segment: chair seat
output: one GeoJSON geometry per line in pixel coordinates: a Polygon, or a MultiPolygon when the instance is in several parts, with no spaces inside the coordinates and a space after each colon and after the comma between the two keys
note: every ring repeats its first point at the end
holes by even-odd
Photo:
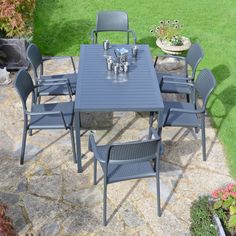
{"type": "MultiPolygon", "coordinates": [[[[34,104],[32,108],[32,112],[44,112],[61,111],[63,114],[65,119],[66,127],[68,128],[72,126],[73,118],[74,102],[63,102],[65,103],[61,103],[41,104],[34,104]]],[[[57,114],[53,114],[55,115],[37,115],[31,116],[31,118],[29,124],[29,128],[32,129],[44,129],[65,128],[64,125],[61,115],[57,114]]]]}
{"type": "MultiPolygon", "coordinates": [[[[52,95],[52,96],[57,95],[67,95],[69,94],[67,85],[49,86],[44,85],[39,88],[39,93],[41,96],[45,96],[52,95]]],[[[77,82],[78,74],[74,73],[70,74],[63,74],[48,76],[41,76],[40,78],[44,80],[51,79],[69,79],[70,84],[72,91],[73,96],[76,92],[76,86],[77,82]]]]}
{"type": "Polygon", "coordinates": [[[163,83],[163,85],[161,89],[161,92],[164,93],[170,93],[185,94],[191,94],[191,88],[189,86],[185,85],[177,85],[173,84],[163,83]]]}
{"type": "Polygon", "coordinates": [[[172,73],[168,73],[160,72],[156,71],[157,79],[160,85],[162,77],[165,76],[169,76],[171,77],[167,79],[170,81],[175,81],[182,82],[186,82],[186,77],[183,75],[177,75],[172,73]]]}
{"type": "MultiPolygon", "coordinates": [[[[200,121],[197,116],[196,114],[185,113],[181,112],[177,112],[173,111],[172,113],[171,111],[169,117],[164,125],[165,126],[172,126],[191,127],[200,127],[200,121]]],[[[195,109],[194,104],[190,103],[180,102],[164,101],[164,120],[165,120],[167,113],[170,108],[185,109],[194,111],[195,109]]]]}
{"type": "MultiPolygon", "coordinates": [[[[161,92],[164,93],[169,93],[186,94],[191,94],[191,89],[190,87],[185,85],[181,85],[169,84],[164,82],[161,88],[161,92]]],[[[184,76],[180,76],[169,73],[164,73],[156,72],[158,81],[160,86],[160,83],[163,76],[171,76],[171,78],[168,78],[168,81],[183,82],[187,82],[184,76]]]]}
{"type": "MultiPolygon", "coordinates": [[[[156,175],[156,173],[153,168],[150,162],[151,161],[141,161],[143,162],[138,162],[119,165],[121,164],[109,164],[108,166],[108,170],[107,177],[108,177],[107,181],[108,183],[112,183],[124,180],[134,179],[138,178],[151,177],[156,175]]],[[[103,146],[97,146],[99,154],[104,161],[106,159],[109,146],[110,145],[105,145],[103,146]]],[[[105,170],[105,164],[101,163],[100,163],[103,170],[104,172],[105,170]]]]}

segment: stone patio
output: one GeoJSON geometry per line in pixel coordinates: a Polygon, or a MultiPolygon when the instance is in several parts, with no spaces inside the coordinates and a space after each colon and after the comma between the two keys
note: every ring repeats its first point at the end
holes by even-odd
{"type": "MultiPolygon", "coordinates": [[[[21,235],[46,235],[50,236],[57,235],[119,235],[123,236],[180,235],[190,235],[189,231],[190,221],[189,217],[191,204],[199,195],[208,194],[214,189],[233,180],[230,176],[225,161],[224,151],[209,120],[206,121],[207,149],[207,162],[202,161],[200,133],[196,135],[192,130],[181,128],[163,128],[163,137],[165,152],[162,158],[160,179],[161,183],[161,204],[163,212],[161,217],[157,218],[156,201],[156,190],[155,179],[150,178],[139,180],[134,180],[108,185],[108,214],[109,222],[107,227],[102,227],[102,204],[103,182],[101,178],[97,186],[93,186],[92,181],[93,174],[92,153],[87,151],[88,130],[82,130],[82,151],[85,155],[82,162],[84,170],[83,174],[78,174],[76,166],[72,160],[72,153],[69,133],[65,131],[35,131],[32,137],[27,136],[27,146],[24,166],[19,166],[19,160],[23,122],[22,106],[19,98],[11,84],[0,88],[0,201],[9,205],[8,215],[13,219],[16,230],[21,235]]],[[[105,144],[110,142],[146,139],[148,130],[148,114],[144,113],[122,112],[113,113],[113,125],[109,128],[96,130],[96,138],[99,144],[105,144]]],[[[46,68],[48,74],[58,72],[69,72],[69,61],[64,60],[55,64],[48,62],[46,68]],[[60,70],[56,69],[58,65],[60,70]]]]}

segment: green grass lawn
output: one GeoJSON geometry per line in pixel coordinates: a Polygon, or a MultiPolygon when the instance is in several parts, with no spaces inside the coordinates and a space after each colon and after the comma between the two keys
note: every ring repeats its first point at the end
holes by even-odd
{"type": "MultiPolygon", "coordinates": [[[[235,25],[236,19],[236,5],[235,0],[202,0],[198,1],[182,0],[177,1],[171,0],[162,1],[152,0],[107,0],[89,0],[85,1],[79,0],[38,0],[35,13],[34,30],[34,41],[40,48],[43,54],[52,55],[78,55],[80,44],[90,43],[90,32],[95,27],[96,13],[101,10],[124,10],[128,12],[130,21],[130,28],[136,32],[139,43],[149,44],[152,54],[155,55],[160,52],[155,45],[155,39],[150,33],[150,28],[162,19],[177,19],[183,22],[185,27],[183,34],[191,38],[192,42],[199,42],[205,52],[205,56],[198,69],[206,67],[210,68],[216,77],[217,81],[217,87],[210,99],[208,106],[208,110],[212,117],[213,124],[217,129],[217,134],[224,145],[232,175],[236,178],[236,73],[236,29],[235,25]]],[[[125,35],[119,36],[116,34],[109,37],[105,35],[104,38],[108,38],[112,43],[121,42],[125,42],[125,35]]]]}

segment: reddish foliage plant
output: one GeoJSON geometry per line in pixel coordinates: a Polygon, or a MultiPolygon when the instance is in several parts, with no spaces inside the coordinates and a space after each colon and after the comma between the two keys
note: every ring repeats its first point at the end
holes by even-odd
{"type": "Polygon", "coordinates": [[[28,35],[31,33],[32,29],[32,24],[33,12],[35,5],[35,0],[0,0],[0,30],[6,35],[4,36],[10,37],[28,35]]]}
{"type": "Polygon", "coordinates": [[[0,204],[0,236],[17,236],[17,234],[14,229],[13,226],[12,221],[9,217],[8,218],[5,214],[7,207],[8,206],[0,204]]]}

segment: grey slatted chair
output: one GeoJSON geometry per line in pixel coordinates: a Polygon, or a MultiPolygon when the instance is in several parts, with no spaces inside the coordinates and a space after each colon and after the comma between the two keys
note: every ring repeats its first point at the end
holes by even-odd
{"type": "Polygon", "coordinates": [[[154,134],[154,139],[146,141],[140,142],[132,142],[121,144],[116,144],[96,146],[94,137],[92,133],[89,137],[89,150],[94,153],[94,186],[97,182],[97,162],[98,160],[103,170],[104,176],[104,194],[103,205],[104,203],[103,212],[103,223],[105,227],[107,223],[106,219],[107,209],[107,185],[113,183],[131,179],[134,179],[148,177],[156,177],[157,191],[157,208],[158,216],[161,216],[160,201],[159,165],[160,165],[159,157],[160,151],[160,139],[155,129],[151,128],[153,136],[154,134]],[[152,160],[154,160],[154,165],[152,165],[152,160]]]}
{"type": "Polygon", "coordinates": [[[171,58],[175,58],[180,60],[184,60],[185,64],[185,74],[183,75],[176,75],[160,72],[157,71],[157,76],[159,81],[160,87],[162,93],[169,93],[186,94],[187,96],[187,101],[191,100],[189,98],[191,94],[191,89],[187,86],[183,84],[177,84],[169,83],[169,81],[174,81],[185,82],[194,83],[195,74],[197,69],[197,67],[200,62],[204,56],[203,50],[202,49],[199,44],[192,44],[186,56],[186,57],[175,56],[171,55],[167,55],[157,56],[155,60],[154,67],[156,67],[157,61],[159,57],[171,58]],[[191,67],[191,71],[192,71],[191,75],[188,74],[188,70],[189,66],[191,67]]]}
{"type": "Polygon", "coordinates": [[[24,125],[22,143],[21,155],[20,160],[20,164],[24,164],[24,160],[25,148],[26,144],[27,130],[31,131],[34,129],[61,129],[70,130],[71,139],[72,143],[72,147],[74,162],[76,162],[75,146],[74,137],[73,125],[74,107],[74,102],[53,103],[43,104],[34,104],[35,98],[34,100],[35,92],[35,87],[31,77],[27,71],[23,69],[21,69],[16,76],[16,80],[14,85],[21,99],[24,115],[24,125]],[[28,97],[32,92],[32,97],[31,110],[29,111],[27,110],[27,106],[26,102],[28,97]]]}
{"type": "Polygon", "coordinates": [[[41,86],[37,88],[36,93],[36,98],[40,99],[41,96],[51,96],[66,95],[70,94],[74,95],[76,91],[76,84],[78,75],[75,68],[74,62],[72,57],[70,57],[71,59],[72,64],[74,72],[75,73],[62,74],[47,76],[44,75],[43,66],[43,62],[47,60],[66,58],[64,57],[51,57],[43,58],[38,47],[34,44],[30,44],[27,49],[27,58],[31,65],[33,69],[34,75],[34,79],[35,85],[36,85],[40,84],[41,86]],[[67,81],[67,84],[62,85],[59,83],[67,81]],[[69,90],[68,92],[68,88],[69,86],[69,90]],[[38,72],[39,69],[39,74],[38,72]]]}
{"type": "Polygon", "coordinates": [[[97,43],[98,37],[98,33],[101,32],[116,31],[123,32],[127,32],[127,44],[129,44],[129,34],[132,33],[134,41],[134,44],[136,44],[136,35],[133,31],[129,29],[129,22],[127,13],[123,11],[100,11],[102,12],[98,12],[97,16],[96,25],[96,29],[93,30],[91,34],[91,39],[93,44],[97,43]]]}
{"type": "MultiPolygon", "coordinates": [[[[164,108],[163,119],[164,117],[163,127],[167,126],[180,127],[190,127],[198,129],[199,128],[201,129],[202,137],[202,147],[203,161],[206,161],[206,151],[205,128],[205,118],[206,106],[208,98],[211,93],[216,85],[216,81],[212,73],[209,69],[203,69],[199,74],[194,85],[188,83],[184,83],[188,86],[194,91],[195,96],[201,98],[203,104],[200,106],[196,103],[177,102],[173,101],[164,101],[164,108]]],[[[152,127],[153,120],[153,116],[151,116],[151,120],[150,124],[152,127]]],[[[177,81],[172,83],[178,83],[177,81]]],[[[183,82],[178,82],[181,83],[183,82]]]]}

